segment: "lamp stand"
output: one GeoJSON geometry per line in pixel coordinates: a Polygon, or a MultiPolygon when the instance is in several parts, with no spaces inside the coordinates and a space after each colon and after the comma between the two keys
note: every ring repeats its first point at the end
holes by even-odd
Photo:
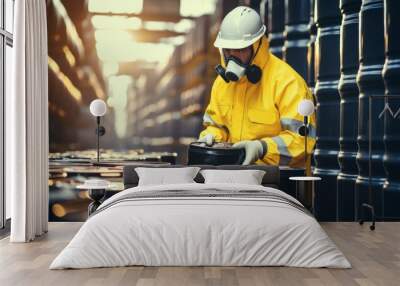
{"type": "Polygon", "coordinates": [[[100,136],[99,133],[100,121],[100,117],[98,117],[100,116],[96,117],[97,125],[96,133],[97,137],[97,163],[99,163],[99,140],[100,136]]]}
{"type": "Polygon", "coordinates": [[[304,138],[305,146],[304,144],[305,158],[305,176],[311,176],[311,169],[309,163],[308,157],[307,142],[309,131],[309,129],[308,116],[304,116],[304,138]]]}
{"type": "Polygon", "coordinates": [[[100,158],[100,136],[103,136],[105,133],[105,129],[104,127],[100,125],[100,116],[97,116],[96,119],[97,125],[96,129],[97,141],[97,164],[99,164],[100,158]]]}

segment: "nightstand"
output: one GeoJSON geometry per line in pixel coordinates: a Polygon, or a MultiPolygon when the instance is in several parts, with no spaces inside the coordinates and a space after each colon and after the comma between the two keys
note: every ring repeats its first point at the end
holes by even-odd
{"type": "Polygon", "coordinates": [[[308,176],[297,176],[295,177],[290,177],[289,180],[297,182],[296,183],[296,199],[298,200],[308,209],[314,214],[315,187],[316,182],[320,181],[321,179],[320,177],[308,176]]]}
{"type": "Polygon", "coordinates": [[[80,185],[77,186],[78,189],[87,189],[88,191],[89,198],[93,201],[89,204],[88,209],[88,213],[89,217],[93,212],[95,212],[102,202],[102,201],[106,195],[106,190],[110,187],[110,183],[108,181],[100,179],[89,179],[84,182],[84,184],[80,185]]]}

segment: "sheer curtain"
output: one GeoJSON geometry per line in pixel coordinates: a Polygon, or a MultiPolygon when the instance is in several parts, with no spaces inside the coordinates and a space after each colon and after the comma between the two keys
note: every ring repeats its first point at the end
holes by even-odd
{"type": "Polygon", "coordinates": [[[12,194],[11,227],[11,233],[10,242],[28,242],[47,231],[48,225],[48,84],[47,61],[47,39],[46,0],[17,0],[15,4],[15,12],[14,25],[15,29],[13,54],[14,64],[12,88],[13,92],[6,99],[6,187],[10,189],[12,194]]]}

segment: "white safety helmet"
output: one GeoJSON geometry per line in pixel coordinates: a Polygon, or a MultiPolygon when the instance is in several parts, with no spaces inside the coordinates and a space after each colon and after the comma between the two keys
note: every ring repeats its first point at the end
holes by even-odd
{"type": "Polygon", "coordinates": [[[239,6],[226,15],[221,24],[220,30],[214,43],[214,46],[221,49],[240,49],[248,47],[261,38],[266,33],[266,26],[262,22],[260,15],[254,9],[244,6],[239,6]]]}

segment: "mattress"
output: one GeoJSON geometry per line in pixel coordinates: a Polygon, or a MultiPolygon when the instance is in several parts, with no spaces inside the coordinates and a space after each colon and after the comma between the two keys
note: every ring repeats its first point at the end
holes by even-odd
{"type": "Polygon", "coordinates": [[[84,224],[72,240],[52,262],[49,269],[109,267],[140,265],[149,266],[277,266],[351,268],[350,264],[343,254],[330,239],[315,219],[297,200],[277,189],[262,186],[233,184],[192,184],[163,185],[134,187],[123,191],[106,200],[84,224]]]}

